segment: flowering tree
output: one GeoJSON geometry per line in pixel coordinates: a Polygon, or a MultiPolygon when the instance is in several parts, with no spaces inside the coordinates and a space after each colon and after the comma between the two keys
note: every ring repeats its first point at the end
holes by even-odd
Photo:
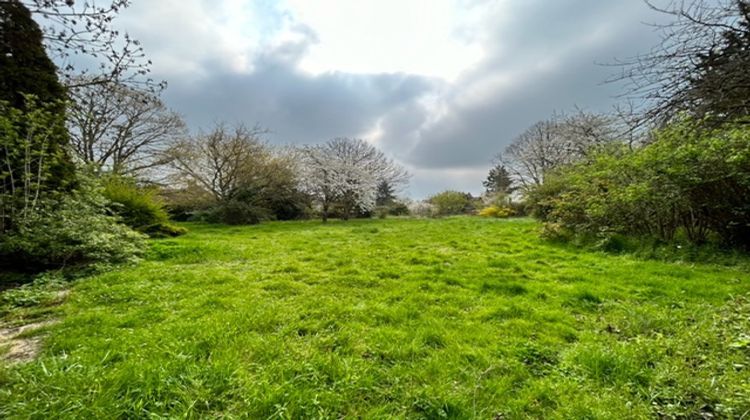
{"type": "Polygon", "coordinates": [[[10,5],[23,8],[40,23],[47,51],[59,65],[63,82],[68,87],[114,82],[144,89],[156,93],[165,87],[165,82],[157,82],[147,77],[151,70],[151,61],[146,58],[140,42],[114,27],[113,22],[120,12],[130,6],[131,0],[84,1],[64,0],[16,0],[12,1],[0,1],[3,6],[10,5]],[[80,64],[85,61],[94,62],[90,68],[80,64]],[[81,55],[87,60],[80,60],[81,55]]]}
{"type": "Polygon", "coordinates": [[[409,175],[402,167],[388,158],[378,149],[361,139],[336,138],[322,145],[308,146],[303,149],[304,171],[303,179],[306,189],[320,203],[323,222],[327,221],[331,205],[336,204],[341,206],[343,219],[347,219],[356,210],[367,212],[374,208],[376,200],[378,184],[384,181],[395,186],[402,186],[408,181],[409,175]]]}

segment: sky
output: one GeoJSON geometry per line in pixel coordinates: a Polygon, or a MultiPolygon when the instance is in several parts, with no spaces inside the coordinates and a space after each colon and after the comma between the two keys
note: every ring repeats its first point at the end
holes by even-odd
{"type": "Polygon", "coordinates": [[[319,143],[335,137],[356,137],[369,141],[411,171],[412,180],[403,194],[417,200],[447,189],[479,193],[494,156],[527,127],[557,111],[568,111],[576,107],[595,112],[608,112],[617,102],[621,86],[603,83],[618,70],[606,64],[649,51],[659,40],[659,34],[648,24],[661,18],[638,0],[436,0],[135,0],[118,18],[117,26],[140,41],[153,64],[152,77],[169,82],[163,98],[168,106],[183,115],[192,130],[209,129],[214,122],[257,124],[269,130],[267,141],[278,145],[319,143]]]}

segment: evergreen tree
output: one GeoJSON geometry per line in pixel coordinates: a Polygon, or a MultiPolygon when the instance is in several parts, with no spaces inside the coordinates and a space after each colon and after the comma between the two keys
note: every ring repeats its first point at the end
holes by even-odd
{"type": "Polygon", "coordinates": [[[75,168],[67,154],[68,136],[65,124],[65,90],[57,79],[56,68],[44,50],[42,32],[25,6],[17,0],[0,1],[0,109],[3,113],[3,121],[0,152],[0,200],[4,220],[3,231],[13,225],[13,215],[19,214],[14,208],[21,203],[27,209],[30,195],[37,199],[40,193],[73,187],[75,176],[75,168]]]}
{"type": "Polygon", "coordinates": [[[376,200],[376,206],[387,206],[392,204],[395,200],[395,190],[391,184],[387,181],[383,180],[377,185],[376,200]]]}
{"type": "Polygon", "coordinates": [[[41,102],[46,103],[66,100],[65,91],[58,80],[56,67],[47,55],[44,48],[42,31],[32,18],[29,10],[19,0],[0,1],[0,100],[7,101],[13,108],[24,109],[24,94],[34,94],[41,102]]]}
{"type": "Polygon", "coordinates": [[[496,166],[490,169],[487,179],[482,183],[488,193],[499,193],[508,194],[514,191],[513,185],[513,181],[505,167],[498,163],[496,166]]]}

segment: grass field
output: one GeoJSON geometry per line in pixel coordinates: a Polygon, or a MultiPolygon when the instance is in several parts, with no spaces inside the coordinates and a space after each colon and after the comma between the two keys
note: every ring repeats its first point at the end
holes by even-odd
{"type": "Polygon", "coordinates": [[[750,279],[744,267],[662,262],[586,251],[540,240],[535,221],[451,218],[439,220],[388,219],[341,222],[285,222],[246,227],[188,225],[191,233],[181,238],[153,241],[145,262],[76,281],[62,304],[42,300],[39,306],[15,309],[5,313],[6,322],[18,322],[18,317],[40,314],[60,321],[32,332],[44,338],[41,353],[34,362],[0,364],[0,418],[193,417],[298,418],[302,417],[515,418],[624,418],[671,417],[706,418],[747,417],[750,404],[750,279]]]}

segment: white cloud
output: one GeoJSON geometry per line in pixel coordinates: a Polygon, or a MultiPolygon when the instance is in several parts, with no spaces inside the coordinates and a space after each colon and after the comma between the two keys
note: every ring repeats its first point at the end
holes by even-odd
{"type": "Polygon", "coordinates": [[[315,74],[331,71],[359,73],[401,72],[453,80],[463,71],[472,66],[482,58],[483,50],[466,35],[465,28],[474,17],[471,8],[464,8],[454,0],[354,0],[287,0],[284,4],[294,19],[312,28],[318,36],[320,42],[312,48],[300,64],[302,68],[315,74]]]}
{"type": "Polygon", "coordinates": [[[143,42],[147,54],[154,62],[154,77],[171,82],[164,99],[184,115],[193,128],[218,120],[257,122],[273,131],[272,142],[316,143],[337,136],[361,136],[413,168],[412,192],[416,197],[450,188],[477,192],[492,157],[523,128],[557,110],[577,105],[603,111],[613,103],[614,86],[599,86],[611,70],[595,64],[645,51],[657,38],[640,24],[654,16],[636,0],[385,0],[135,0],[118,21],[118,25],[143,42]]]}
{"type": "Polygon", "coordinates": [[[200,77],[216,70],[229,69],[236,72],[248,72],[252,70],[254,54],[268,41],[267,34],[276,32],[275,27],[280,25],[269,10],[263,10],[247,0],[227,0],[219,1],[197,0],[161,0],[157,1],[137,1],[129,8],[125,10],[116,24],[142,42],[149,56],[154,58],[154,71],[163,76],[185,76],[200,77]]]}
{"type": "Polygon", "coordinates": [[[301,37],[308,37],[313,41],[300,59],[299,68],[312,74],[328,72],[363,73],[409,73],[452,80],[481,60],[484,51],[476,41],[474,31],[482,5],[462,5],[459,0],[356,0],[286,0],[279,2],[256,2],[249,0],[161,0],[157,2],[136,1],[124,14],[117,24],[143,41],[151,56],[159,57],[155,69],[162,73],[199,76],[216,67],[242,73],[252,72],[254,58],[265,51],[289,42],[299,42],[301,37]]]}

